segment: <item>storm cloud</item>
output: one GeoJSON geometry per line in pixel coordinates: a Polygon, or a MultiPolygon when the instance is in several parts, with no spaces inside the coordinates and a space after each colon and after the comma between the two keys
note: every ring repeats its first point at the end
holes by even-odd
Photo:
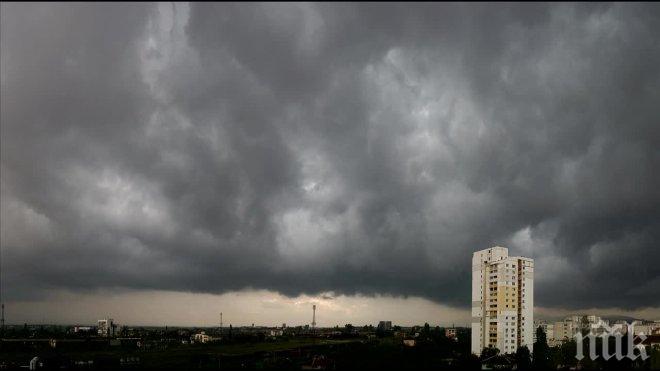
{"type": "Polygon", "coordinates": [[[508,246],[512,253],[536,258],[536,305],[561,308],[616,307],[629,309],[660,305],[660,45],[660,7],[654,4],[292,4],[1,4],[1,238],[4,296],[10,300],[37,300],[52,290],[135,289],[222,293],[248,288],[272,290],[287,295],[314,294],[419,296],[456,307],[469,306],[471,252],[496,245],[508,246]]]}

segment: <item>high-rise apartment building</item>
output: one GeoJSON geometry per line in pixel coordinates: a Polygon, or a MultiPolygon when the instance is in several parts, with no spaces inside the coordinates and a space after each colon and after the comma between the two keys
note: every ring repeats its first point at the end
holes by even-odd
{"type": "Polygon", "coordinates": [[[98,320],[97,323],[97,332],[99,336],[107,337],[111,337],[115,336],[115,332],[116,326],[113,319],[107,318],[106,319],[98,320]]]}
{"type": "Polygon", "coordinates": [[[533,259],[522,257],[509,257],[507,248],[498,246],[473,253],[472,265],[472,322],[471,335],[472,341],[471,348],[473,353],[480,355],[483,348],[490,347],[498,348],[501,353],[515,353],[518,347],[526,346],[533,352],[533,338],[534,334],[533,319],[533,282],[534,266],[533,259]]]}

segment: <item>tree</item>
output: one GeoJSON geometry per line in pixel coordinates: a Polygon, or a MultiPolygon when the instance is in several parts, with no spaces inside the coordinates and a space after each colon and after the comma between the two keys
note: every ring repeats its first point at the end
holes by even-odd
{"type": "Polygon", "coordinates": [[[354,326],[351,324],[346,324],[345,327],[345,333],[348,334],[352,334],[353,332],[354,326]]]}
{"type": "Polygon", "coordinates": [[[423,328],[422,333],[424,339],[428,339],[430,335],[430,325],[427,323],[425,323],[423,328]]]}
{"type": "Polygon", "coordinates": [[[575,357],[576,353],[576,347],[577,345],[575,340],[570,340],[565,342],[564,342],[558,347],[554,349],[554,356],[553,363],[558,367],[571,367],[576,365],[577,361],[575,357]]]}
{"type": "Polygon", "coordinates": [[[487,347],[483,349],[481,353],[480,360],[483,361],[487,360],[496,356],[500,353],[500,349],[493,347],[487,347]]]}
{"type": "Polygon", "coordinates": [[[516,352],[515,357],[518,370],[531,370],[532,368],[531,354],[527,346],[518,347],[516,352]]]}
{"type": "Polygon", "coordinates": [[[540,325],[536,331],[536,342],[534,343],[533,364],[533,368],[536,370],[548,370],[551,368],[550,361],[550,351],[549,347],[547,343],[546,333],[540,325]]]}
{"type": "Polygon", "coordinates": [[[650,357],[646,360],[647,365],[647,369],[648,368],[655,370],[660,369],[660,350],[656,347],[648,347],[647,352],[650,357]]]}

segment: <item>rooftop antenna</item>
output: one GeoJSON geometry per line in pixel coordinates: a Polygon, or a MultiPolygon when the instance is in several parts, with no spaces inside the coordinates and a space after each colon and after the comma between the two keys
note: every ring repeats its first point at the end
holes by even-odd
{"type": "Polygon", "coordinates": [[[222,334],[223,324],[223,314],[221,311],[220,316],[220,331],[222,334]]]}
{"type": "Polygon", "coordinates": [[[316,306],[314,303],[313,308],[313,320],[311,326],[312,324],[312,328],[313,330],[316,326],[315,315],[316,310],[316,306]]]}

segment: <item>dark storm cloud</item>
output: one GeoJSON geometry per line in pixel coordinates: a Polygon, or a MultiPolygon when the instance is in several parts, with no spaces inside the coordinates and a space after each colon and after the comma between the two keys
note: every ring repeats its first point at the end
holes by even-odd
{"type": "Polygon", "coordinates": [[[222,292],[250,287],[276,290],[289,295],[312,293],[417,295],[458,306],[468,305],[471,252],[497,244],[537,260],[536,304],[561,307],[615,306],[629,308],[659,305],[660,271],[651,263],[660,260],[660,191],[660,105],[660,9],[654,5],[597,4],[593,5],[343,4],[277,4],[45,5],[2,4],[2,245],[6,295],[15,298],[40,296],[48,288],[89,289],[115,287],[222,292]]]}

